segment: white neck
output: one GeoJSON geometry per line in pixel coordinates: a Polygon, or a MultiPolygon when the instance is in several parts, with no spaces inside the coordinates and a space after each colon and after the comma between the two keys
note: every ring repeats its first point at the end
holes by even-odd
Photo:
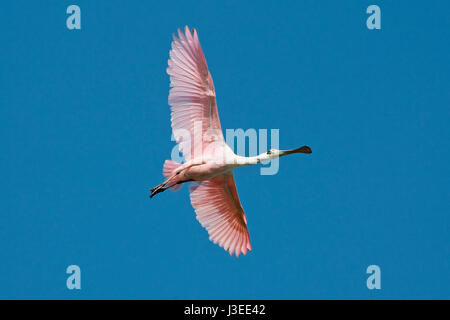
{"type": "Polygon", "coordinates": [[[234,163],[238,166],[246,166],[258,164],[262,162],[263,161],[268,161],[279,157],[279,155],[277,154],[271,154],[263,153],[256,156],[248,157],[236,155],[234,161],[234,163]]]}

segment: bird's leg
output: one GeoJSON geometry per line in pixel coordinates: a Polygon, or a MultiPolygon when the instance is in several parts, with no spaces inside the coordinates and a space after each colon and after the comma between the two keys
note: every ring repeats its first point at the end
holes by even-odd
{"type": "Polygon", "coordinates": [[[151,194],[152,193],[161,188],[164,187],[165,183],[164,182],[156,186],[151,189],[150,190],[151,194]]]}
{"type": "Polygon", "coordinates": [[[165,191],[168,187],[169,188],[171,187],[166,185],[181,172],[177,172],[177,173],[171,176],[162,183],[156,186],[150,190],[151,194],[150,193],[150,198],[151,198],[158,193],[165,191]]]}
{"type": "Polygon", "coordinates": [[[167,186],[165,187],[161,185],[160,185],[156,187],[151,189],[151,191],[150,198],[151,198],[157,194],[166,190],[170,187],[167,186]]]}
{"type": "Polygon", "coordinates": [[[182,177],[174,182],[171,181],[176,177],[182,172],[192,167],[193,166],[202,164],[204,163],[194,163],[191,161],[189,161],[178,168],[173,175],[168,178],[162,183],[156,186],[150,190],[151,194],[150,193],[150,198],[151,198],[158,193],[165,191],[167,189],[172,187],[177,184],[181,184],[181,183],[193,181],[194,180],[187,180],[181,181],[182,177]],[[170,184],[168,183],[171,182],[170,184]]]}
{"type": "Polygon", "coordinates": [[[162,183],[156,186],[150,190],[150,198],[151,198],[158,193],[165,191],[168,187],[166,185],[168,181],[167,180],[162,183]]]}

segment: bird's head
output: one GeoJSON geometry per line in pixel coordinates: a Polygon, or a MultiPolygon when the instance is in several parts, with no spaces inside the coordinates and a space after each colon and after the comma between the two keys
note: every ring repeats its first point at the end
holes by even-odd
{"type": "Polygon", "coordinates": [[[312,153],[312,151],[310,147],[306,146],[302,146],[302,147],[296,149],[286,150],[271,149],[268,151],[266,153],[268,159],[273,159],[284,156],[289,154],[300,153],[304,153],[308,154],[312,153]]]}

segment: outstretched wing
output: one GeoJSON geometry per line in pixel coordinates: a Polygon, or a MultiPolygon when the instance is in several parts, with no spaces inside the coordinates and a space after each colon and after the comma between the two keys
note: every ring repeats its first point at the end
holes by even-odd
{"type": "Polygon", "coordinates": [[[211,180],[200,182],[202,183],[191,184],[190,188],[190,196],[192,205],[195,210],[197,219],[208,232],[210,237],[210,240],[227,250],[231,255],[235,254],[238,257],[241,253],[246,254],[247,250],[251,250],[246,218],[238,197],[233,176],[232,174],[222,174],[211,180]]]}
{"type": "Polygon", "coordinates": [[[207,148],[210,143],[220,140],[224,140],[221,128],[217,109],[214,86],[211,75],[208,70],[207,64],[195,28],[192,35],[187,25],[184,33],[178,29],[178,37],[174,35],[168,63],[167,73],[170,75],[170,83],[169,104],[171,107],[171,121],[173,134],[186,161],[203,154],[203,150],[207,148]]]}

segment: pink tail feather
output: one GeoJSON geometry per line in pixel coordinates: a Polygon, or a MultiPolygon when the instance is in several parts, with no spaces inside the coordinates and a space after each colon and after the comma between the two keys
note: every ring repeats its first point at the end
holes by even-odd
{"type": "MultiPolygon", "coordinates": [[[[171,160],[167,160],[164,162],[163,171],[163,175],[167,178],[173,175],[175,170],[180,166],[183,164],[181,164],[171,160]]],[[[173,191],[177,191],[181,186],[181,184],[176,184],[169,188],[173,191]]]]}

